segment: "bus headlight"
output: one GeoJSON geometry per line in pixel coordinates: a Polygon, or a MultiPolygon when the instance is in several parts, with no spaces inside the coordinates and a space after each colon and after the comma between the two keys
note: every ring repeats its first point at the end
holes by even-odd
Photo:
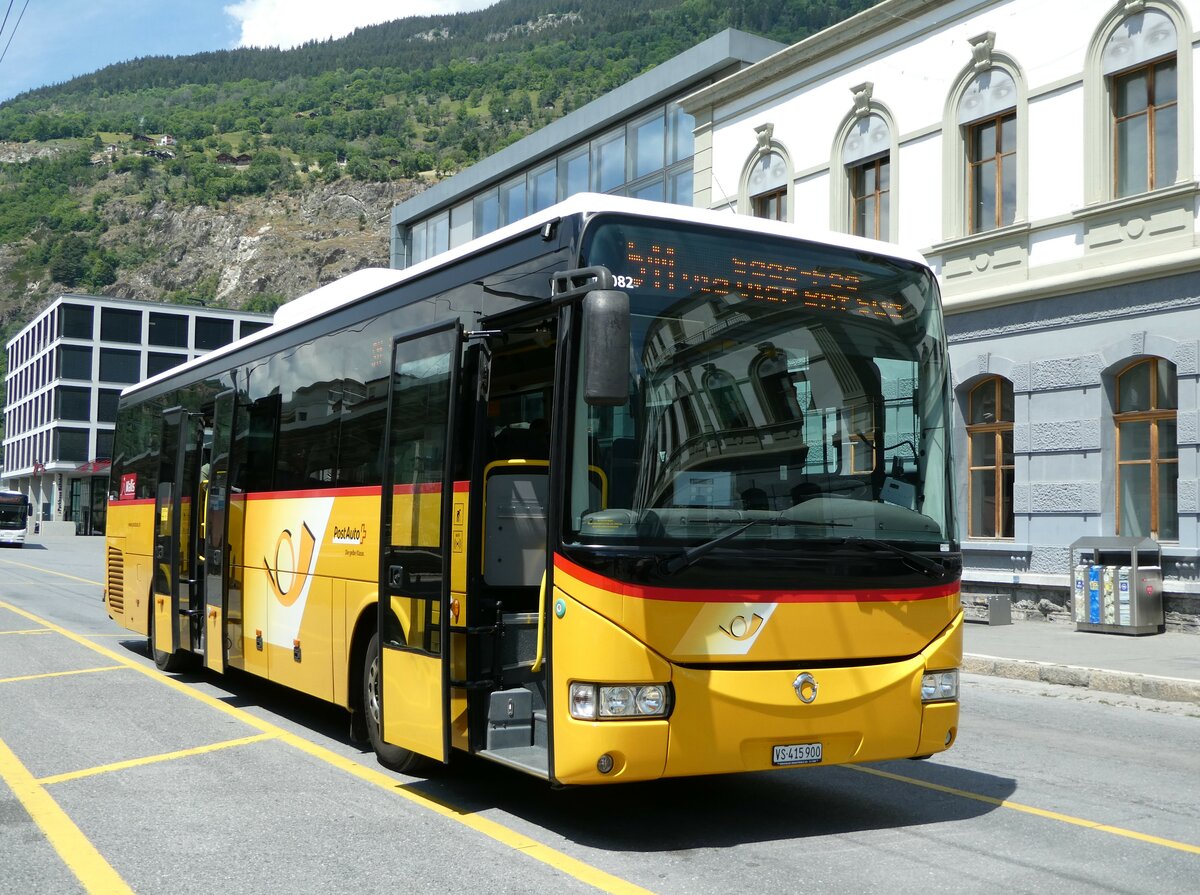
{"type": "Polygon", "coordinates": [[[601,684],[586,682],[572,682],[569,689],[569,709],[572,717],[581,720],[638,719],[664,718],[669,714],[671,707],[670,686],[663,684],[601,684]]]}
{"type": "Polygon", "coordinates": [[[922,678],[921,691],[922,702],[932,702],[956,700],[958,696],[958,669],[947,670],[925,673],[922,678]]]}

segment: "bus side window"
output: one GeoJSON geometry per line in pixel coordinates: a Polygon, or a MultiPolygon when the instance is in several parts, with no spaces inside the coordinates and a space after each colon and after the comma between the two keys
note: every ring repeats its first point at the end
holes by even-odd
{"type": "Polygon", "coordinates": [[[342,415],[337,466],[337,483],[338,487],[357,486],[376,486],[382,483],[382,471],[381,458],[386,418],[386,404],[382,399],[374,398],[351,404],[347,400],[348,409],[342,415]]]}
{"type": "MultiPolygon", "coordinates": [[[[249,405],[246,426],[239,425],[234,435],[234,461],[231,465],[230,485],[236,492],[271,491],[274,485],[275,443],[279,420],[281,397],[275,394],[260,399],[249,405]]],[[[242,411],[237,415],[242,418],[242,411]]]]}

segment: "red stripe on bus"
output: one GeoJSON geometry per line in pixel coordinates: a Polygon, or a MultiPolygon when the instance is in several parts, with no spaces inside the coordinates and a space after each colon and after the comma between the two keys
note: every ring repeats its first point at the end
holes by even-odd
{"type": "Polygon", "coordinates": [[[310,489],[285,490],[258,492],[247,492],[242,495],[246,500],[262,500],[295,499],[323,497],[379,496],[381,490],[379,486],[356,486],[354,487],[310,489]]]}
{"type": "MultiPolygon", "coordinates": [[[[393,486],[393,493],[403,495],[418,493],[440,493],[442,489],[440,483],[424,483],[419,485],[397,485],[393,486]]],[[[453,493],[465,493],[469,491],[470,484],[469,480],[461,480],[453,482],[453,493]]]]}
{"type": "Polygon", "coordinates": [[[919,588],[860,589],[843,591],[739,590],[699,590],[635,585],[614,580],[588,570],[556,553],[555,567],[588,585],[633,598],[676,602],[719,603],[900,603],[942,598],[958,593],[958,582],[919,588]]]}
{"type": "MultiPolygon", "coordinates": [[[[248,492],[231,495],[231,499],[241,498],[245,500],[296,499],[318,497],[380,496],[381,486],[356,486],[351,487],[320,489],[305,489],[289,491],[248,492]]],[[[393,494],[413,494],[416,487],[422,493],[435,493],[441,490],[439,484],[425,484],[420,486],[404,485],[395,486],[393,494]]],[[[142,505],[155,505],[156,498],[143,498],[143,499],[108,501],[108,505],[123,507],[142,505]]],[[[471,484],[468,480],[454,481],[453,489],[454,493],[468,493],[471,484]]]]}
{"type": "MultiPolygon", "coordinates": [[[[317,497],[339,497],[372,496],[377,497],[381,495],[381,486],[357,486],[340,488],[306,489],[287,491],[250,492],[243,495],[247,500],[282,499],[293,499],[317,497]]],[[[401,495],[418,493],[440,493],[442,487],[435,482],[418,485],[397,485],[393,487],[393,494],[401,495]]],[[[453,489],[455,493],[464,493],[469,491],[470,483],[466,480],[454,482],[453,489]]]]}

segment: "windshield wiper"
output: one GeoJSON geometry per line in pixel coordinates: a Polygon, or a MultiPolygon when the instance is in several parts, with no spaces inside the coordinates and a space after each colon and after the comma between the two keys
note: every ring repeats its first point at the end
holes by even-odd
{"type": "Polygon", "coordinates": [[[939,578],[945,575],[945,569],[941,564],[888,542],[872,538],[853,536],[844,539],[844,544],[866,550],[889,552],[903,560],[907,566],[930,577],[939,578]]]}
{"type": "Polygon", "coordinates": [[[659,568],[664,574],[673,575],[687,568],[717,547],[722,545],[757,524],[773,524],[795,526],[810,526],[831,527],[844,526],[848,523],[788,519],[780,517],[770,517],[751,520],[727,530],[708,541],[684,551],[664,561],[659,568]]]}

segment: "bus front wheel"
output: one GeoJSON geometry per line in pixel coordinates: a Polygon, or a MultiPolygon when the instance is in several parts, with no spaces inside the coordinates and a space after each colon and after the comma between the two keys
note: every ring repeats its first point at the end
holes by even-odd
{"type": "Polygon", "coordinates": [[[153,659],[156,667],[161,671],[169,673],[174,673],[186,670],[188,664],[189,654],[181,650],[171,653],[155,649],[155,625],[152,594],[150,602],[147,642],[147,655],[153,659]]]}
{"type": "Polygon", "coordinates": [[[429,766],[429,760],[415,752],[385,742],[380,728],[382,683],[382,666],[379,643],[379,636],[377,632],[372,635],[365,654],[362,672],[362,699],[368,736],[380,764],[396,772],[409,774],[416,773],[429,766]]]}

